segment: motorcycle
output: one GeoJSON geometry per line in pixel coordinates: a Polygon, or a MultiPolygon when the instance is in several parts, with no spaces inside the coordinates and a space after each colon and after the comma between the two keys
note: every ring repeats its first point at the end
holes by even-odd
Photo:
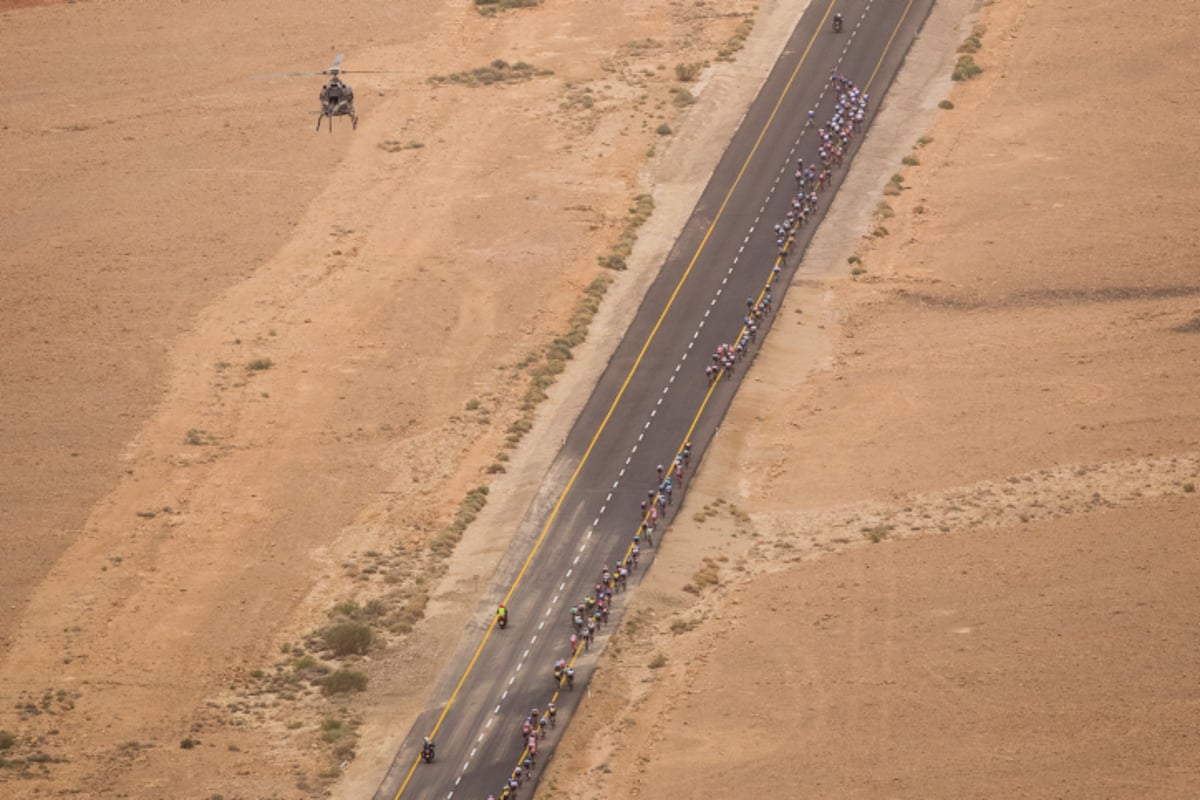
{"type": "Polygon", "coordinates": [[[837,14],[833,19],[832,23],[833,33],[841,33],[843,29],[843,20],[841,14],[837,14]]]}
{"type": "Polygon", "coordinates": [[[507,614],[498,615],[497,622],[498,627],[502,630],[506,629],[508,620],[507,614]]]}
{"type": "Polygon", "coordinates": [[[421,757],[426,764],[431,764],[434,760],[435,755],[434,750],[434,744],[427,741],[423,747],[421,757]]]}

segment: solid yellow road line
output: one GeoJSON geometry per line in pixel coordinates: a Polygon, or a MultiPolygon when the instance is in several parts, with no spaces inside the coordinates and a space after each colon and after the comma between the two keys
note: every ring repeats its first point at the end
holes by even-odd
{"type": "Polygon", "coordinates": [[[882,64],[884,57],[888,52],[903,23],[913,4],[913,0],[908,0],[906,7],[897,23],[882,52],[881,56],[864,87],[862,91],[866,93],[868,90],[882,64]]]}
{"type": "MultiPolygon", "coordinates": [[[[738,185],[778,112],[798,73],[804,64],[836,1],[830,0],[827,9],[778,98],[705,234],[649,334],[621,386],[574,471],[552,509],[539,535],[503,601],[507,605],[526,574],[534,557],[540,549],[561,507],[611,418],[671,307],[692,271],[738,185]]],[[[430,738],[435,737],[495,628],[494,616],[484,635],[430,733],[430,738]]],[[[398,800],[410,781],[421,760],[418,755],[394,797],[398,800]]]]}

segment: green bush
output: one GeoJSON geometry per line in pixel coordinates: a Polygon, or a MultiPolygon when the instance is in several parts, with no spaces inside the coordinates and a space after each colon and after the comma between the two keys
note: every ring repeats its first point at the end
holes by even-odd
{"type": "Polygon", "coordinates": [[[951,110],[954,108],[954,104],[949,100],[943,100],[939,102],[938,107],[944,110],[951,110]]]}
{"type": "Polygon", "coordinates": [[[345,622],[332,625],[324,629],[322,637],[326,647],[339,657],[354,654],[365,654],[369,648],[372,640],[372,630],[366,625],[354,622],[345,622]]]}
{"type": "Polygon", "coordinates": [[[329,610],[329,616],[335,619],[339,617],[343,617],[351,619],[357,619],[360,610],[358,604],[353,601],[346,600],[337,603],[329,610]]]}
{"type": "Polygon", "coordinates": [[[692,93],[686,89],[681,89],[675,93],[672,101],[674,105],[681,108],[696,103],[696,98],[692,93]]]}
{"type": "Polygon", "coordinates": [[[952,80],[957,81],[969,80],[982,73],[983,70],[975,63],[971,55],[962,55],[959,58],[952,73],[952,80]]]}
{"type": "Polygon", "coordinates": [[[17,738],[14,734],[6,730],[0,730],[0,750],[7,750],[12,748],[16,744],[17,738]]]}
{"type": "Polygon", "coordinates": [[[360,692],[365,690],[368,682],[367,676],[362,673],[355,671],[340,669],[321,679],[320,683],[323,694],[328,695],[342,694],[354,692],[360,692]]]}

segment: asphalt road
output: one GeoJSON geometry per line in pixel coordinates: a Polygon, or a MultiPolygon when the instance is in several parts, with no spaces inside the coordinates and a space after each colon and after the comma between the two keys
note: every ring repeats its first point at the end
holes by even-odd
{"type": "MultiPolygon", "coordinates": [[[[624,557],[641,520],[639,504],[657,483],[656,465],[669,465],[689,437],[694,445],[687,474],[654,538],[670,537],[669,520],[771,322],[768,316],[750,353],[729,377],[711,387],[703,371],[719,344],[738,341],[748,297],[760,298],[778,261],[773,225],[783,220],[795,192],[795,159],[817,160],[816,130],[807,120],[811,108],[818,124],[828,119],[833,102],[828,83],[834,66],[871,96],[867,126],[933,4],[933,0],[813,0],[740,126],[551,469],[551,502],[535,502],[506,562],[512,566],[485,605],[507,601],[511,621],[506,631],[493,627],[488,610],[469,621],[463,649],[452,661],[434,694],[436,704],[415,721],[374,798],[483,798],[497,794],[524,752],[521,724],[531,707],[544,708],[557,692],[558,726],[539,744],[538,767],[519,793],[529,798],[626,604],[622,594],[614,594],[613,615],[590,650],[576,657],[576,690],[559,692],[551,674],[553,662],[570,657],[568,609],[591,592],[604,564],[615,565],[624,557]],[[432,733],[438,754],[433,764],[419,763],[421,740],[432,733]],[[831,19],[839,11],[846,21],[842,34],[831,33],[831,19]]],[[[777,310],[791,276],[803,271],[802,254],[848,167],[844,165],[821,193],[819,216],[800,231],[771,288],[777,310]]],[[[653,560],[653,550],[642,544],[642,557],[629,585],[632,591],[653,560]]],[[[847,164],[860,145],[866,128],[860,128],[848,153],[847,164]]]]}

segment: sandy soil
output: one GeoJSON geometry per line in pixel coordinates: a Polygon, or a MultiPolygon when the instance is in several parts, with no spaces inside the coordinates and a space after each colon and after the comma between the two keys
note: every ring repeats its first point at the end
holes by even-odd
{"type": "MultiPolygon", "coordinates": [[[[11,455],[0,467],[0,571],[0,731],[3,796],[359,797],[381,775],[398,719],[411,719],[483,591],[577,404],[722,144],[716,111],[734,122],[791,11],[766,3],[739,62],[705,71],[692,109],[674,105],[673,64],[714,58],[753,4],[621,3],[619,28],[611,5],[562,0],[485,20],[461,1],[329,4],[131,2],[0,10],[0,55],[6,74],[30,77],[0,97],[0,202],[7,225],[0,281],[0,429],[11,455]],[[615,277],[592,333],[518,449],[506,446],[538,357],[597,275],[615,277]],[[316,136],[309,116],[321,79],[252,79],[255,74],[320,69],[343,50],[349,67],[395,70],[353,79],[363,122],[316,136]],[[337,601],[354,601],[377,639],[369,655],[332,659],[311,636],[337,601]],[[628,273],[595,266],[622,229],[631,198],[654,186],[658,208],[628,273]],[[430,554],[467,488],[490,483],[489,503],[449,563],[430,554]],[[502,58],[554,73],[478,89],[427,81],[502,58]],[[313,682],[334,665],[363,671],[371,685],[352,699],[323,699],[313,682]],[[675,148],[653,130],[665,120],[680,133],[675,148]]],[[[845,194],[808,275],[790,298],[666,545],[545,785],[550,796],[690,797],[716,786],[724,795],[1195,797],[1195,587],[1198,461],[1194,184],[1196,110],[1162,87],[1185,87],[1195,20],[1165,0],[1138,5],[999,1],[985,8],[981,77],[950,92],[956,107],[921,125],[887,111],[845,194]],[[917,133],[932,125],[888,217],[863,224],[917,133]],[[851,281],[843,264],[854,251],[868,271],[851,281]]],[[[933,105],[919,86],[905,106],[912,113],[933,105]]]]}
{"type": "MultiPolygon", "coordinates": [[[[1200,705],[1194,586],[1199,578],[1200,470],[1197,238],[1192,229],[1197,111],[1160,89],[1188,84],[1187,52],[1198,26],[1178,5],[996,1],[981,10],[980,77],[941,91],[955,106],[928,118],[924,143],[904,140],[888,165],[865,158],[847,186],[874,185],[872,196],[845,194],[805,270],[816,277],[793,291],[701,470],[618,639],[538,796],[683,798],[701,796],[930,797],[1193,797],[1200,793],[1200,763],[1191,724],[1200,705]],[[898,195],[879,193],[892,172],[903,175],[898,195]],[[849,276],[849,255],[860,256],[865,273],[849,276]]],[[[880,130],[907,131],[925,92],[885,107],[869,142],[880,155],[880,130]]]]}
{"type": "MultiPolygon", "coordinates": [[[[10,221],[0,282],[0,426],[11,455],[0,468],[0,576],[8,612],[0,618],[0,723],[5,797],[67,792],[96,796],[301,797],[328,792],[349,767],[355,791],[380,777],[388,739],[420,706],[511,535],[494,509],[521,510],[529,501],[589,376],[577,368],[540,410],[529,440],[515,446],[532,417],[525,394],[551,340],[563,332],[584,288],[599,276],[616,280],[580,361],[598,362],[682,216],[723,144],[718,135],[690,133],[674,67],[741,46],[753,4],[627,3],[615,28],[613,6],[563,1],[485,19],[467,2],[365,3],[321,4],[152,4],[134,1],[0,10],[0,54],[7,72],[32,78],[1,98],[3,216],[10,221]],[[344,50],[347,68],[391,70],[352,78],[362,122],[315,135],[310,115],[322,78],[253,78],[260,74],[321,69],[344,50]],[[632,197],[653,187],[655,169],[669,179],[661,214],[645,228],[650,243],[622,274],[596,265],[624,228],[632,197]],[[497,501],[469,531],[467,554],[447,563],[434,549],[468,489],[491,483],[497,501]],[[328,623],[334,603],[375,632],[370,654],[334,659],[311,634],[328,623]],[[474,87],[428,79],[484,67],[497,59],[533,65],[528,79],[474,87]],[[317,686],[324,670],[351,666],[372,681],[364,695],[324,699],[317,686]],[[689,159],[654,129],[669,121],[701,152],[689,159]],[[352,766],[359,734],[378,748],[352,766]]],[[[757,37],[733,64],[715,61],[690,91],[717,96],[731,125],[773,58],[768,37],[757,37]]]]}

